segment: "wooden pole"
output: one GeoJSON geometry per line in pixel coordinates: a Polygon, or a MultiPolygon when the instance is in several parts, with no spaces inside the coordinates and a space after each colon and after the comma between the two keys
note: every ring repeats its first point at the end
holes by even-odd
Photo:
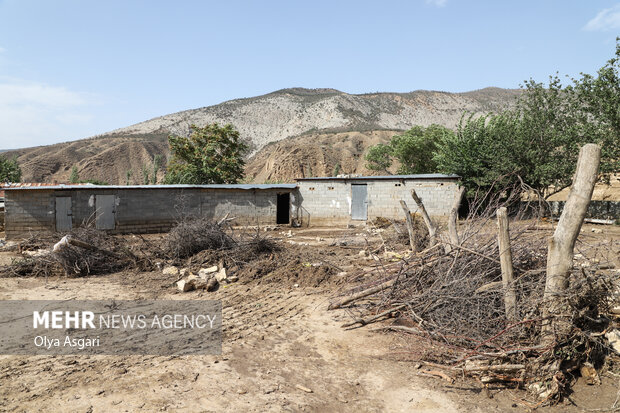
{"type": "Polygon", "coordinates": [[[459,245],[459,239],[457,229],[457,224],[458,212],[465,189],[464,187],[461,187],[453,204],[450,214],[448,225],[450,241],[452,244],[459,245]]]}
{"type": "Polygon", "coordinates": [[[415,189],[411,189],[411,194],[419,209],[421,213],[429,232],[429,237],[430,239],[429,246],[435,245],[436,229],[430,218],[422,201],[418,196],[415,189]]]}
{"type": "Polygon", "coordinates": [[[505,207],[501,207],[496,211],[498,228],[498,240],[503,290],[504,288],[504,296],[505,312],[507,319],[514,321],[517,319],[516,298],[516,294],[514,282],[514,277],[509,230],[509,225],[507,215],[507,211],[505,207]]]}
{"type": "Polygon", "coordinates": [[[400,203],[405,215],[407,228],[408,230],[410,246],[412,251],[415,252],[416,250],[414,231],[413,222],[410,212],[409,208],[404,200],[401,200],[400,203]]]}
{"type": "Polygon", "coordinates": [[[574,246],[584,220],[598,174],[598,170],[600,162],[601,148],[595,144],[585,144],[580,151],[575,174],[568,198],[554,233],[549,239],[548,248],[546,283],[544,294],[545,306],[543,310],[542,340],[546,343],[552,342],[555,338],[552,333],[567,334],[571,328],[570,321],[565,317],[561,317],[564,310],[562,296],[568,286],[568,279],[573,263],[574,246]]]}

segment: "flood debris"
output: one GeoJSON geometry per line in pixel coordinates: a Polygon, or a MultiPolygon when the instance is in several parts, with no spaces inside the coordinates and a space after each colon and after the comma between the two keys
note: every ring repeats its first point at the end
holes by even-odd
{"type": "MultiPolygon", "coordinates": [[[[429,242],[418,252],[400,257],[392,263],[393,254],[383,254],[379,266],[350,278],[357,281],[354,287],[342,291],[332,299],[328,309],[345,308],[353,317],[342,328],[355,328],[381,322],[379,330],[395,332],[403,337],[405,349],[399,353],[410,359],[428,363],[452,379],[465,376],[475,377],[479,382],[530,389],[539,403],[551,403],[564,397],[577,376],[582,376],[592,386],[600,383],[599,371],[614,358],[617,337],[610,311],[619,305],[616,289],[617,275],[610,270],[614,266],[601,257],[614,257],[609,244],[577,242],[577,262],[567,268],[565,289],[556,292],[553,299],[562,304],[549,313],[549,298],[545,293],[549,263],[548,258],[550,231],[540,227],[540,219],[521,220],[532,215],[531,206],[509,209],[511,221],[508,232],[507,211],[499,208],[516,204],[509,188],[494,197],[483,195],[483,202],[471,204],[472,213],[460,226],[457,243],[450,242],[455,237],[435,237],[436,245],[429,242]],[[499,211],[501,237],[495,223],[499,211]]],[[[408,245],[406,235],[401,245],[408,245]]]]}

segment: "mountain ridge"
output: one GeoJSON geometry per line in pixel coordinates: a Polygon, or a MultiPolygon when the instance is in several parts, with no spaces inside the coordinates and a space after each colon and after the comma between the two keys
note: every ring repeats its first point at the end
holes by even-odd
{"type": "MultiPolygon", "coordinates": [[[[202,126],[213,122],[233,124],[250,147],[249,160],[269,158],[257,156],[266,145],[297,137],[310,136],[328,143],[329,139],[317,138],[325,134],[337,135],[348,132],[369,133],[373,131],[390,131],[394,133],[408,129],[415,125],[427,126],[434,123],[455,129],[464,112],[475,114],[496,112],[511,106],[522,90],[490,87],[474,91],[455,93],[438,91],[388,92],[350,94],[329,88],[312,89],[298,88],[283,89],[259,96],[235,99],[215,105],[172,113],[80,140],[31,148],[24,148],[7,152],[9,156],[17,156],[23,171],[23,180],[34,182],[67,182],[72,166],[77,166],[81,179],[95,179],[113,184],[130,182],[141,183],[141,171],[155,155],[169,156],[166,137],[170,134],[187,135],[191,124],[202,126]]],[[[377,142],[377,136],[363,135],[358,142],[377,142]]],[[[263,170],[255,177],[274,175],[254,164],[253,171],[263,170]]],[[[361,155],[366,148],[362,143],[354,152],[361,155]]],[[[299,139],[293,144],[304,146],[309,140],[299,139]]],[[[324,170],[318,165],[314,165],[315,170],[324,170]]],[[[386,139],[385,134],[380,134],[382,142],[386,139]]],[[[341,154],[354,153],[347,149],[341,154]]],[[[280,148],[290,148],[288,143],[280,148]]],[[[336,138],[340,143],[343,135],[336,138]]]]}

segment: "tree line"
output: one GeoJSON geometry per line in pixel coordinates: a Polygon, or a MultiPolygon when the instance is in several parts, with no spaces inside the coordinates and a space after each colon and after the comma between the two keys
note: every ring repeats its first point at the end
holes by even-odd
{"type": "Polygon", "coordinates": [[[434,124],[428,127],[415,126],[401,135],[394,136],[389,143],[374,145],[366,154],[368,169],[386,172],[397,163],[397,173],[408,174],[440,172],[459,175],[468,191],[521,186],[529,187],[545,198],[569,186],[574,172],[579,149],[586,143],[598,143],[602,149],[601,164],[601,180],[609,179],[610,174],[620,172],[620,38],[618,38],[615,55],[595,75],[583,74],[564,87],[558,75],[550,76],[548,85],[531,80],[524,83],[523,90],[514,107],[497,114],[477,116],[465,113],[455,131],[434,124]]]}

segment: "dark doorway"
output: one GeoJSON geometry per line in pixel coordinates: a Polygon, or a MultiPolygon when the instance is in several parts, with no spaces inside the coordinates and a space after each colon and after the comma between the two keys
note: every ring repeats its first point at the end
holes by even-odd
{"type": "Polygon", "coordinates": [[[277,194],[277,224],[290,224],[290,217],[289,213],[290,209],[290,193],[284,193],[282,194],[277,194]]]}

